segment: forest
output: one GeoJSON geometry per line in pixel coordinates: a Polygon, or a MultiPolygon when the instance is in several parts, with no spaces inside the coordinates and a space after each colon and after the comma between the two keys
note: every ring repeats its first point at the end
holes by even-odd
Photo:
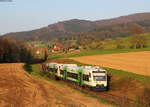
{"type": "Polygon", "coordinates": [[[32,52],[30,48],[26,42],[21,40],[16,40],[6,37],[1,37],[0,40],[0,63],[7,63],[22,62],[32,62],[34,58],[33,59],[33,55],[32,52]]]}

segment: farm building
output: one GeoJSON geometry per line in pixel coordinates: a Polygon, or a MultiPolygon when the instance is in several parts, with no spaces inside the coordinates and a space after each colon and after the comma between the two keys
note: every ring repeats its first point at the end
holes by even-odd
{"type": "Polygon", "coordinates": [[[60,43],[56,43],[53,48],[52,51],[52,52],[56,52],[64,50],[63,49],[63,45],[60,43]]]}

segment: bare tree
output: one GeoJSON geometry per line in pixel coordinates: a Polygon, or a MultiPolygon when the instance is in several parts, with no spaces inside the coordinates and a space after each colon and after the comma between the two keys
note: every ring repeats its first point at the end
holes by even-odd
{"type": "Polygon", "coordinates": [[[143,33],[145,29],[143,29],[145,28],[137,24],[132,24],[129,32],[130,34],[134,35],[143,33]]]}
{"type": "Polygon", "coordinates": [[[115,44],[116,44],[116,48],[119,49],[123,48],[124,47],[123,44],[123,40],[121,38],[117,38],[115,44]]]}
{"type": "Polygon", "coordinates": [[[48,58],[48,53],[45,49],[44,54],[44,60],[45,62],[48,58]]]}
{"type": "Polygon", "coordinates": [[[146,47],[147,43],[147,36],[143,34],[138,35],[132,36],[131,41],[130,39],[131,47],[132,47],[136,49],[137,48],[142,48],[146,47]]]}

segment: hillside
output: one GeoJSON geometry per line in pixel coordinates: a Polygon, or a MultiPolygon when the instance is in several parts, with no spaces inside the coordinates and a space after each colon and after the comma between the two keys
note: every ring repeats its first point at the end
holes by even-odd
{"type": "Polygon", "coordinates": [[[11,64],[0,64],[0,107],[73,107],[93,107],[91,106],[97,107],[101,107],[99,106],[106,107],[111,107],[111,105],[103,104],[97,100],[86,96],[70,88],[68,88],[55,82],[50,82],[33,77],[26,72],[24,71],[23,66],[25,64],[19,63],[13,63],[11,64]]]}
{"type": "MultiPolygon", "coordinates": [[[[119,39],[123,42],[121,44],[123,46],[122,49],[119,50],[122,50],[122,49],[127,49],[127,50],[134,50],[134,49],[131,49],[131,43],[130,42],[131,41],[131,38],[133,36],[123,37],[119,39]]],[[[106,41],[106,42],[104,42],[104,44],[103,44],[105,49],[107,49],[107,50],[116,49],[116,42],[117,42],[117,39],[111,40],[111,41],[106,41]]],[[[144,50],[144,49],[150,49],[150,33],[146,33],[142,35],[145,35],[146,38],[147,39],[147,47],[146,47],[143,49],[144,50]]],[[[142,50],[142,49],[141,49],[142,50]]]]}
{"type": "Polygon", "coordinates": [[[128,33],[131,26],[131,25],[136,24],[141,26],[145,28],[145,32],[150,32],[150,13],[138,13],[140,14],[136,14],[125,16],[123,16],[116,18],[104,20],[94,21],[89,21],[76,19],[60,22],[53,24],[47,26],[42,28],[30,31],[23,32],[9,33],[2,36],[5,36],[12,37],[16,39],[31,40],[29,41],[44,40],[46,41],[51,40],[56,40],[73,39],[79,39],[79,34],[81,37],[81,34],[83,38],[86,37],[87,34],[92,35],[96,35],[96,36],[101,38],[104,39],[112,37],[124,36],[128,36],[130,34],[128,33]],[[83,32],[82,33],[82,34],[79,33],[83,32]]]}
{"type": "Polygon", "coordinates": [[[134,14],[125,16],[119,16],[121,17],[111,19],[105,20],[96,21],[96,24],[100,26],[107,26],[105,25],[109,26],[107,25],[119,24],[132,22],[136,22],[134,23],[146,20],[149,20],[150,18],[150,13],[136,13],[138,14],[134,14]]]}
{"type": "Polygon", "coordinates": [[[30,31],[22,32],[10,33],[3,36],[7,36],[12,37],[16,39],[31,40],[31,41],[34,40],[34,41],[39,40],[49,40],[54,39],[55,41],[55,39],[63,37],[63,38],[67,37],[68,39],[70,35],[71,36],[75,33],[82,31],[85,31],[90,30],[96,28],[96,26],[92,21],[88,21],[84,20],[72,19],[74,20],[71,20],[60,22],[50,25],[49,25],[46,27],[45,27],[38,29],[30,31]]]}

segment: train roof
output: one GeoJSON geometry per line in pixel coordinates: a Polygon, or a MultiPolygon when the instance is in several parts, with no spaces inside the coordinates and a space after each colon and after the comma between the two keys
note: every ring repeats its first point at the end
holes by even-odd
{"type": "Polygon", "coordinates": [[[68,64],[56,63],[48,63],[48,65],[57,65],[70,66],[77,66],[77,64],[68,64]]]}
{"type": "Polygon", "coordinates": [[[64,66],[73,67],[77,67],[77,64],[63,64],[64,66]]]}
{"type": "Polygon", "coordinates": [[[72,70],[70,69],[80,72],[91,72],[96,73],[97,72],[102,73],[106,73],[107,71],[103,69],[98,66],[77,66],[77,64],[68,64],[54,63],[48,63],[48,65],[54,66],[57,67],[55,66],[60,66],[61,69],[65,69],[63,68],[67,69],[65,68],[66,66],[68,70],[72,70]]]}
{"type": "Polygon", "coordinates": [[[107,71],[103,69],[98,66],[82,66],[84,69],[94,71],[100,71],[105,72],[107,71]]]}

